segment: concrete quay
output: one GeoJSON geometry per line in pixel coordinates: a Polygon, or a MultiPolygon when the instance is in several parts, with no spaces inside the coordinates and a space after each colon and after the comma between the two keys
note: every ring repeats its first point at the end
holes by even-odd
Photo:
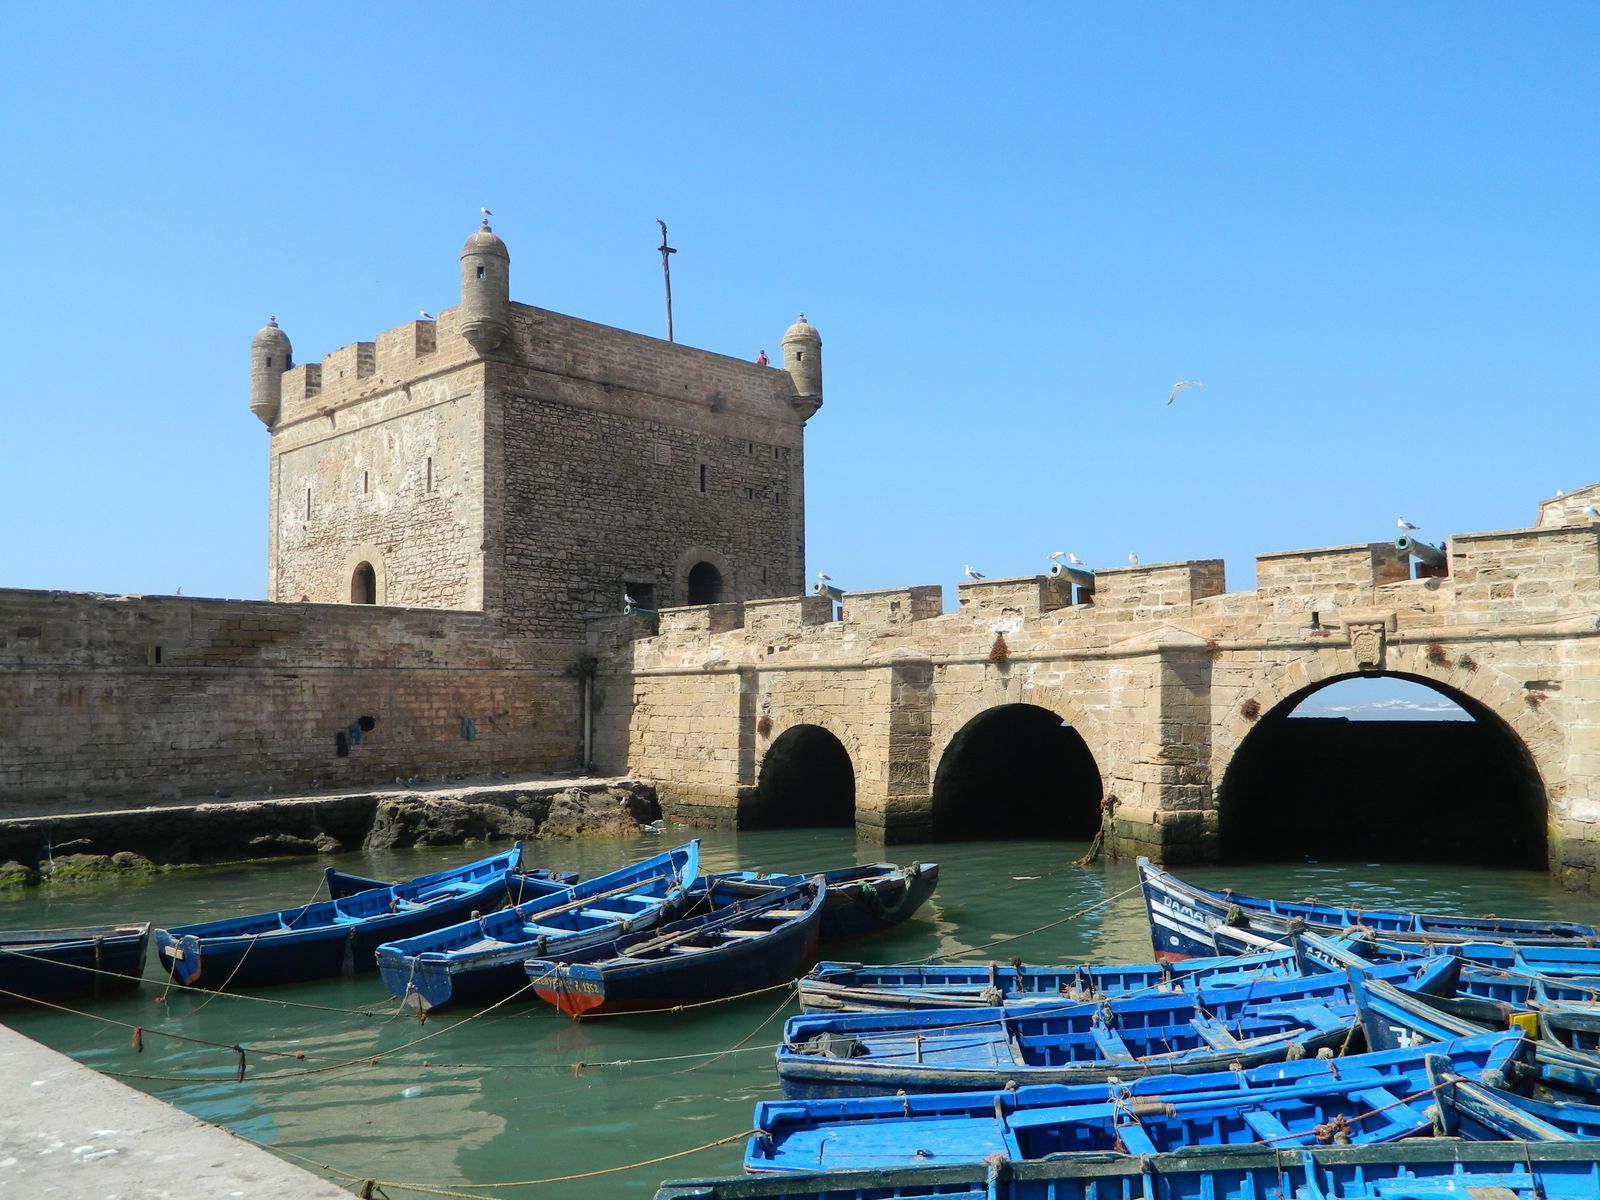
{"type": "Polygon", "coordinates": [[[6,1027],[0,1025],[0,1195],[31,1200],[243,1200],[292,1197],[298,1200],[349,1200],[349,1192],[174,1107],[109,1078],[6,1027]]]}

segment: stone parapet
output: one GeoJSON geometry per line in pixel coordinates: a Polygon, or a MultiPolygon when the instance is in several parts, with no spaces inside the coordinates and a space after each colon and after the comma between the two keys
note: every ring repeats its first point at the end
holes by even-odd
{"type": "Polygon", "coordinates": [[[972,613],[1010,610],[1023,616],[1037,616],[1072,604],[1071,588],[1042,575],[1021,577],[964,582],[958,586],[958,602],[963,610],[972,613]]]}
{"type": "Polygon", "coordinates": [[[911,587],[847,592],[841,602],[841,621],[851,626],[872,627],[894,627],[938,617],[942,612],[943,589],[938,584],[911,587]]]}

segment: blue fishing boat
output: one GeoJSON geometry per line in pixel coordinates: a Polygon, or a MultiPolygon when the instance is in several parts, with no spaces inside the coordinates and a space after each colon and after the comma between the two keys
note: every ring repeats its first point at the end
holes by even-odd
{"type": "MultiPolygon", "coordinates": [[[[1452,1002],[1391,986],[1384,979],[1352,977],[1351,991],[1368,1047],[1377,1050],[1424,1045],[1483,1032],[1488,1025],[1505,1029],[1510,1009],[1485,1002],[1475,1002],[1488,1010],[1477,1014],[1489,1020],[1473,1020],[1439,1006],[1446,1003],[1459,1010],[1461,1001],[1452,1002]]],[[[1532,1092],[1536,1098],[1600,1103],[1600,1056],[1541,1037],[1534,1040],[1534,1061],[1529,1073],[1520,1071],[1515,1064],[1508,1071],[1510,1083],[1517,1092],[1532,1092]]]]}
{"type": "Polygon", "coordinates": [[[334,977],[375,970],[374,952],[379,944],[456,922],[471,912],[496,908],[518,898],[506,885],[521,859],[520,841],[509,850],[448,871],[431,874],[403,884],[366,890],[338,899],[267,913],[155,930],[158,959],[179,983],[207,988],[247,987],[334,977]]]}
{"type": "Polygon", "coordinates": [[[1502,1077],[1508,1063],[1532,1050],[1520,1032],[1508,1031],[1416,1049],[1327,1060],[1309,1059],[1241,1071],[1150,1076],[1125,1083],[1036,1086],[994,1091],[758,1103],[744,1161],[746,1171],[790,1171],[977,1162],[996,1154],[1015,1162],[1068,1151],[1110,1150],[1146,1154],[1186,1147],[1264,1142],[1283,1150],[1320,1144],[1381,1142],[1430,1131],[1435,1119],[1427,1107],[1430,1086],[1442,1075],[1467,1082],[1502,1077]]]}
{"type": "Polygon", "coordinates": [[[1600,1146],[1589,1142],[1497,1143],[1425,1138],[1384,1145],[1284,1151],[1266,1147],[1209,1147],[1150,1156],[1085,1153],[1036,1162],[1012,1162],[997,1154],[985,1162],[955,1165],[750,1175],[662,1183],[655,1200],[1044,1200],[1480,1200],[1593,1200],[1600,1192],[1600,1146]]]}
{"type": "Polygon", "coordinates": [[[137,986],[143,971],[151,930],[149,923],[49,929],[0,931],[0,1004],[21,1003],[31,999],[52,1001],[95,996],[137,986]]]}
{"type": "Polygon", "coordinates": [[[1242,930],[1264,940],[1248,943],[1251,950],[1270,948],[1273,941],[1286,946],[1292,934],[1303,931],[1334,933],[1355,929],[1373,930],[1387,940],[1435,944],[1477,941],[1595,945],[1600,933],[1594,926],[1565,922],[1431,914],[1322,904],[1312,899],[1290,902],[1253,898],[1228,890],[1215,891],[1187,883],[1139,857],[1138,866],[1156,958],[1173,960],[1238,952],[1238,944],[1218,943],[1218,929],[1242,930]]]}
{"type": "Polygon", "coordinates": [[[648,933],[629,935],[562,955],[561,960],[533,958],[524,965],[537,995],[571,1016],[645,1010],[729,998],[794,980],[814,961],[827,887],[821,876],[754,897],[716,883],[698,895],[702,909],[691,909],[689,916],[648,933]]]}
{"type": "Polygon", "coordinates": [[[1430,1082],[1435,1099],[1435,1119],[1437,1135],[1479,1141],[1516,1140],[1533,1142],[1556,1141],[1600,1140],[1600,1105],[1564,1101],[1553,1103],[1518,1095],[1485,1080],[1475,1080],[1456,1071],[1453,1064],[1441,1057],[1429,1056],[1430,1082]]]}
{"type": "MultiPolygon", "coordinates": [[[[1600,951],[1583,947],[1521,946],[1514,944],[1463,943],[1440,948],[1464,960],[1456,997],[1490,1001],[1520,1011],[1556,1010],[1600,1012],[1600,951]]],[[[1329,938],[1307,933],[1294,937],[1295,955],[1303,973],[1332,969],[1362,968],[1374,962],[1417,961],[1424,956],[1418,946],[1366,938],[1329,938]]]]}
{"type": "Polygon", "coordinates": [[[377,967],[390,994],[425,1011],[451,1004],[486,1004],[500,1001],[528,988],[525,960],[546,953],[567,953],[630,932],[648,929],[678,914],[687,902],[687,890],[698,874],[698,840],[578,884],[548,884],[531,900],[410,938],[388,942],[376,948],[377,967]]]}
{"type": "MultiPolygon", "coordinates": [[[[325,881],[330,899],[338,899],[364,891],[397,886],[400,881],[388,881],[351,874],[330,867],[325,869],[325,881]]],[[[515,872],[508,879],[508,886],[513,893],[526,892],[528,883],[552,883],[566,886],[578,881],[578,872],[535,869],[515,872]]],[[[424,886],[450,873],[446,871],[420,877],[410,882],[424,886]]]]}
{"type": "Polygon", "coordinates": [[[883,965],[822,961],[799,982],[799,998],[803,1011],[897,1011],[980,1007],[1036,1001],[1089,1000],[1136,993],[1185,991],[1200,986],[1231,986],[1269,978],[1295,978],[1304,973],[1293,949],[1278,949],[1258,954],[1124,965],[1035,966],[1014,959],[1010,964],[913,964],[883,965]]]}
{"type": "MultiPolygon", "coordinates": [[[[1349,1047],[1356,1020],[1349,973],[1330,972],[1313,978],[1263,981],[1237,988],[1200,989],[1188,994],[1135,996],[1101,1001],[922,1012],[818,1014],[790,1018],[775,1057],[786,1098],[1003,1088],[1009,1083],[1083,1083],[1160,1072],[1196,1073],[1238,1066],[1245,1068],[1349,1047]]],[[[1460,960],[1441,955],[1415,967],[1403,963],[1372,967],[1370,974],[1425,991],[1450,992],[1460,969],[1460,960]]]]}
{"type": "MultiPolygon", "coordinates": [[[[938,884],[939,864],[917,862],[905,866],[889,863],[864,864],[821,872],[827,887],[819,936],[821,943],[855,940],[875,935],[908,921],[930,897],[938,884]]],[[[735,888],[745,885],[753,896],[763,889],[792,886],[812,878],[806,874],[768,874],[751,871],[736,871],[707,876],[735,888]]]]}

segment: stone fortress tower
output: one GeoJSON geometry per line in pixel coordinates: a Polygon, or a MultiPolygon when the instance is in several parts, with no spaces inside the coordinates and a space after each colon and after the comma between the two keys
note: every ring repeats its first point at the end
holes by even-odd
{"type": "Polygon", "coordinates": [[[646,609],[800,594],[804,588],[804,425],[822,403],[820,336],[802,317],[783,335],[783,370],[662,341],[511,301],[509,251],[485,218],[462,248],[460,305],[332,352],[317,362],[293,365],[289,340],[273,319],[251,342],[250,409],[270,430],[268,600],[486,610],[512,634],[576,639],[586,616],[620,612],[625,593],[646,609]]]}

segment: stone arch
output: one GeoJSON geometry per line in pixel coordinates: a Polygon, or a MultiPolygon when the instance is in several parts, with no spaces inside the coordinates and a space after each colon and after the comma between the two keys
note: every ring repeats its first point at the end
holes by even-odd
{"type": "Polygon", "coordinates": [[[843,748],[849,759],[851,768],[858,790],[863,779],[863,753],[860,743],[849,722],[839,719],[833,712],[810,705],[802,705],[761,713],[772,723],[766,734],[759,737],[759,749],[754,761],[753,782],[758,783],[768,755],[773,747],[784,735],[801,726],[814,726],[830,734],[843,748]]]}
{"type": "Polygon", "coordinates": [[[786,828],[835,826],[852,827],[856,821],[859,748],[852,751],[838,735],[821,723],[795,720],[781,732],[771,731],[759,763],[753,803],[742,807],[740,827],[786,828]]]}
{"type": "Polygon", "coordinates": [[[938,750],[931,765],[930,821],[934,840],[982,837],[1045,837],[1088,840],[1099,826],[1101,798],[1108,778],[1088,739],[1059,709],[1045,707],[1036,694],[1023,699],[966,700],[947,716],[938,735],[938,750]],[[980,791],[983,795],[981,813],[973,805],[980,791]]]}
{"type": "MultiPolygon", "coordinates": [[[[1310,695],[1333,683],[1352,678],[1385,677],[1419,684],[1458,704],[1484,732],[1485,744],[1498,743],[1521,760],[1516,774],[1530,783],[1519,810],[1532,821],[1532,791],[1538,791],[1545,845],[1556,845],[1556,823],[1564,808],[1567,784],[1563,733],[1553,719],[1526,701],[1524,689],[1495,668],[1474,662],[1474,653],[1484,653],[1476,643],[1463,648],[1437,643],[1428,646],[1406,644],[1390,647],[1382,671],[1360,670],[1352,649],[1338,645],[1321,648],[1258,676],[1249,687],[1217,697],[1228,706],[1214,722],[1211,759],[1219,823],[1228,826],[1231,784],[1237,785],[1236,763],[1248,776],[1258,770],[1248,758],[1241,764],[1241,755],[1258,729],[1264,735],[1310,695]]],[[[1228,850],[1226,831],[1222,849],[1228,850]]]]}
{"type": "Polygon", "coordinates": [[[725,601],[732,595],[737,595],[732,564],[726,556],[710,547],[695,545],[687,548],[677,559],[673,574],[673,604],[690,604],[690,575],[696,566],[703,563],[715,569],[721,579],[721,599],[725,601]]]}
{"type": "Polygon", "coordinates": [[[340,579],[343,592],[340,599],[351,604],[368,603],[381,606],[388,604],[388,583],[383,552],[376,545],[360,544],[349,549],[344,558],[340,579]],[[364,568],[370,571],[371,600],[356,600],[355,589],[357,575],[364,568]]]}

